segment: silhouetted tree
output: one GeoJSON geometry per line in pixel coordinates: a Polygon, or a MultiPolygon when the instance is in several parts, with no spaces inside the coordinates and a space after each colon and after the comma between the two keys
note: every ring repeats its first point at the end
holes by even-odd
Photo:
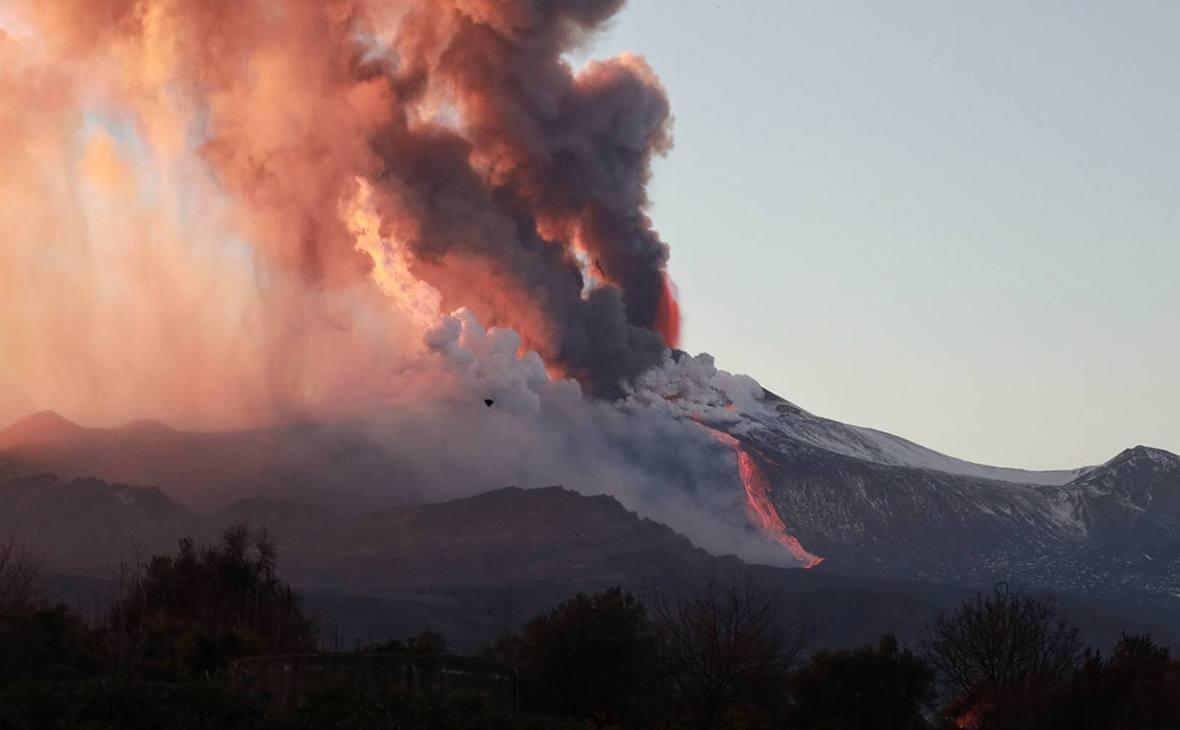
{"type": "Polygon", "coordinates": [[[812,656],[808,664],[795,673],[791,680],[792,709],[790,727],[802,730],[918,730],[929,727],[922,710],[933,702],[934,672],[924,660],[907,649],[902,651],[893,635],[885,635],[878,643],[849,651],[821,651],[812,656]]]}
{"type": "Polygon", "coordinates": [[[13,538],[6,540],[0,539],[0,614],[22,610],[28,607],[34,600],[34,586],[39,570],[39,562],[29,550],[13,538]]]}
{"type": "Polygon", "coordinates": [[[198,549],[191,539],[182,539],[176,556],[155,556],[134,578],[129,590],[113,607],[108,623],[114,657],[129,671],[161,675],[203,675],[223,669],[234,657],[249,653],[279,653],[309,650],[314,646],[313,626],[301,611],[298,593],[275,576],[277,550],[265,531],[254,534],[241,525],[226,530],[219,545],[198,549]]]}
{"type": "Polygon", "coordinates": [[[631,594],[614,587],[598,595],[579,594],[551,611],[530,621],[519,635],[505,636],[496,642],[495,653],[520,669],[522,705],[529,711],[564,717],[591,720],[599,724],[624,724],[633,721],[637,706],[644,699],[652,668],[652,641],[644,605],[631,594]]]}
{"type": "Polygon", "coordinates": [[[703,728],[754,727],[772,723],[785,712],[788,674],[805,641],[805,632],[798,627],[792,633],[782,623],[777,593],[749,582],[722,586],[711,580],[698,592],[656,599],[652,610],[661,683],[672,712],[676,715],[675,726],[703,728]]]}
{"type": "Polygon", "coordinates": [[[1078,630],[1059,616],[1051,599],[1034,597],[999,587],[990,595],[978,594],[966,601],[952,615],[940,614],[929,627],[925,648],[928,657],[946,688],[959,697],[981,687],[998,688],[1014,686],[1034,675],[1043,675],[1059,679],[1066,678],[1079,665],[1084,649],[1078,630]]]}
{"type": "Polygon", "coordinates": [[[1017,591],[1009,592],[1002,583],[990,595],[978,594],[966,601],[952,614],[941,614],[927,627],[926,656],[938,674],[945,697],[953,701],[947,713],[955,717],[972,717],[975,724],[990,716],[990,723],[1008,723],[1004,718],[1007,711],[1018,706],[1045,707],[1050,693],[1061,682],[1068,679],[1083,659],[1084,650],[1079,631],[1058,615],[1053,599],[1029,596],[1017,591]]]}

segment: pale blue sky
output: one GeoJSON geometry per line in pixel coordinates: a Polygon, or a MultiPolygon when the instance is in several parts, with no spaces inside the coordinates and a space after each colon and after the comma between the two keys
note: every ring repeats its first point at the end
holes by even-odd
{"type": "Polygon", "coordinates": [[[653,218],[673,250],[671,269],[683,296],[686,350],[712,352],[722,368],[751,374],[772,390],[819,414],[890,431],[964,458],[1011,466],[1054,467],[1099,462],[1138,442],[1180,452],[1180,42],[1180,3],[987,2],[837,2],[633,0],[610,32],[592,45],[593,56],[629,50],[645,55],[669,89],[676,118],[676,149],[655,169],[653,218]]]}

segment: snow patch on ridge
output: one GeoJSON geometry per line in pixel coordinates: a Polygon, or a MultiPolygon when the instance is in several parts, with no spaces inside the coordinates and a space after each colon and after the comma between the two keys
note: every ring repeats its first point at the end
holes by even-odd
{"type": "Polygon", "coordinates": [[[1063,470],[1037,471],[983,465],[951,457],[894,435],[868,428],[849,425],[817,416],[767,391],[762,401],[762,412],[748,414],[761,427],[815,447],[877,464],[914,468],[1012,483],[1043,486],[1062,486],[1090,471],[1093,467],[1063,470]]]}
{"type": "Polygon", "coordinates": [[[692,356],[676,352],[637,378],[629,388],[628,399],[631,403],[664,411],[675,417],[692,418],[737,436],[756,436],[759,441],[772,442],[777,438],[785,438],[827,451],[878,464],[927,470],[1023,485],[1062,486],[1091,471],[1093,467],[1047,471],[1038,471],[982,465],[951,457],[894,435],[873,429],[850,425],[817,416],[764,389],[752,378],[719,370],[709,354],[692,356]]]}

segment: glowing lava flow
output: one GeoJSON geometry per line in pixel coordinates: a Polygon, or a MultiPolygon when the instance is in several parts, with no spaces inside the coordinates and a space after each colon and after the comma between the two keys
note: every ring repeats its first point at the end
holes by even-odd
{"type": "Polygon", "coordinates": [[[802,567],[810,569],[822,563],[824,559],[809,552],[804,548],[798,539],[786,532],[786,526],[778,514],[769,497],[769,484],[761,470],[738,440],[729,434],[716,430],[708,429],[718,441],[732,447],[738,458],[739,472],[746,494],[747,508],[752,519],[777,542],[785,547],[801,563],[802,567]]]}

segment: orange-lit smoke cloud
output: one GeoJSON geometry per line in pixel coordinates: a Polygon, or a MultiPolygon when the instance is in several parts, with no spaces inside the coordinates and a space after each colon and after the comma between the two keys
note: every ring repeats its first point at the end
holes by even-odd
{"type": "Polygon", "coordinates": [[[573,70],[562,56],[617,11],[622,0],[328,0],[324,2],[141,0],[11,0],[18,31],[0,37],[0,340],[0,419],[45,406],[98,422],[148,414],[195,426],[248,422],[363,403],[399,355],[418,346],[422,315],[390,292],[423,292],[442,312],[466,305],[487,324],[513,327],[546,360],[603,395],[654,363],[678,340],[679,315],[665,269],[668,253],[644,212],[651,157],[669,149],[669,111],[664,92],[643,60],[628,55],[573,70]],[[578,256],[590,261],[599,284],[588,288],[578,256]]]}
{"type": "Polygon", "coordinates": [[[98,58],[58,49],[42,36],[5,37],[0,37],[0,265],[0,419],[7,421],[39,408],[56,408],[86,422],[107,423],[149,415],[187,426],[228,426],[266,421],[289,412],[319,411],[354,398],[364,376],[375,382],[372,365],[398,349],[410,335],[395,311],[371,306],[381,297],[359,286],[311,289],[281,266],[268,266],[244,240],[241,215],[185,140],[186,106],[143,91],[152,75],[162,73],[145,54],[140,65],[126,65],[128,49],[115,43],[98,58]]]}

